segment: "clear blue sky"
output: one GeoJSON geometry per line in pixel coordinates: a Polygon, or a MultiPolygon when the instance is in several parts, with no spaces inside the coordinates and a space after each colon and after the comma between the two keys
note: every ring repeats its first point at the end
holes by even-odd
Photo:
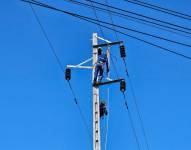
{"type": "MultiPolygon", "coordinates": [[[[52,53],[29,6],[18,0],[1,0],[0,5],[0,51],[1,49],[0,59],[0,150],[90,150],[92,146],[83,124],[69,88],[63,74],[58,65],[55,58],[52,53]]],[[[151,150],[191,150],[191,120],[190,116],[191,112],[191,95],[190,91],[191,87],[191,61],[137,41],[124,36],[120,35],[120,39],[124,41],[127,49],[127,63],[142,116],[151,150]]],[[[63,65],[72,64],[76,64],[90,57],[91,57],[91,37],[93,32],[99,32],[99,27],[66,15],[41,8],[35,7],[43,25],[63,65]]],[[[117,84],[110,87],[110,111],[108,141],[108,150],[126,150],[130,149],[137,150],[137,146],[131,129],[121,93],[117,84]]],[[[77,96],[80,105],[88,123],[89,130],[91,130],[92,99],[91,94],[91,72],[88,70],[73,70],[71,81],[77,96]]],[[[140,13],[189,27],[191,26],[191,22],[170,16],[120,1],[108,0],[113,5],[129,10],[133,10],[140,13]]],[[[172,39],[191,44],[190,39],[172,34],[126,20],[114,17],[114,22],[136,29],[165,36],[172,39]]],[[[187,0],[148,0],[146,1],[185,13],[191,14],[191,2],[187,0]]],[[[132,97],[132,93],[127,82],[127,95],[129,106],[133,116],[142,149],[144,150],[145,146],[144,142],[132,97]]],[[[43,0],[61,8],[94,17],[93,10],[72,5],[61,0],[54,2],[43,0]]],[[[146,39],[185,54],[191,56],[190,49],[180,46],[163,42],[147,37],[146,39]]],[[[121,77],[125,77],[125,73],[123,67],[119,54],[118,47],[113,47],[111,51],[117,58],[116,64],[121,77]]],[[[115,37],[113,32],[108,30],[104,30],[105,37],[111,41],[115,41],[115,37]]],[[[109,14],[98,13],[101,19],[109,21],[109,14]]],[[[106,88],[101,88],[101,98],[105,99],[106,88]]],[[[102,120],[102,128],[104,125],[105,120],[102,120]]],[[[114,73],[110,74],[114,77],[114,73]]]]}

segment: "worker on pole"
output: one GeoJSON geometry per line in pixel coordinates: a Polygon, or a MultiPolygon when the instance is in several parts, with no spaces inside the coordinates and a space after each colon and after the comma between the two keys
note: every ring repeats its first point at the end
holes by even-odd
{"type": "Polygon", "coordinates": [[[100,104],[100,118],[104,118],[103,117],[108,115],[106,102],[105,101],[101,101],[100,104]]]}
{"type": "Polygon", "coordinates": [[[106,63],[107,74],[109,72],[109,68],[107,54],[103,53],[102,54],[102,49],[100,46],[98,49],[98,59],[95,65],[95,70],[94,75],[93,86],[96,86],[96,83],[102,82],[101,81],[103,77],[104,67],[106,63]]]}

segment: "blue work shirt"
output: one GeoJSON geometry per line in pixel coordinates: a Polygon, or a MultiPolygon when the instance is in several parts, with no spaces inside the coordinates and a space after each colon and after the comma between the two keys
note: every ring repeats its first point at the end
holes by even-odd
{"type": "Polygon", "coordinates": [[[100,54],[102,55],[98,55],[98,59],[97,63],[100,64],[104,65],[106,62],[107,70],[108,68],[108,59],[106,54],[100,54]]]}

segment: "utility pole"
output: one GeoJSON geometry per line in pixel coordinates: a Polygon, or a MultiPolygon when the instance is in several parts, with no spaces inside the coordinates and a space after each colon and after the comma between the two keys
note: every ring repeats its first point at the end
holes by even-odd
{"type": "MultiPolygon", "coordinates": [[[[93,85],[93,150],[101,150],[101,146],[100,133],[100,118],[99,101],[99,86],[94,87],[93,85]]],[[[98,45],[97,33],[93,33],[92,44],[93,44],[92,48],[93,47],[93,66],[95,66],[96,61],[97,63],[98,55],[98,48],[93,46],[97,45],[98,45]]],[[[93,82],[94,78],[95,67],[93,67],[92,72],[92,80],[93,82]]]]}
{"type": "MultiPolygon", "coordinates": [[[[124,79],[116,79],[114,80],[109,78],[109,76],[108,76],[105,81],[97,83],[95,86],[92,86],[93,106],[93,150],[101,150],[101,141],[100,118],[100,99],[99,90],[100,86],[109,85],[107,84],[119,83],[120,81],[120,90],[124,92],[125,90],[125,83],[124,79]]],[[[89,69],[92,70],[92,82],[93,84],[95,68],[98,58],[98,48],[101,47],[108,47],[107,53],[108,61],[110,61],[110,49],[109,51],[110,46],[115,45],[119,45],[123,43],[122,41],[111,42],[101,37],[99,37],[98,38],[97,33],[93,33],[92,38],[92,49],[93,47],[92,54],[93,56],[90,58],[84,61],[79,64],[75,65],[67,65],[67,67],[65,73],[65,77],[68,82],[71,78],[71,68],[85,69],[89,69]],[[84,64],[88,63],[88,62],[92,61],[92,66],[84,66],[84,64]],[[103,44],[99,44],[98,41],[99,40],[106,42],[103,44]]],[[[123,54],[122,56],[126,56],[125,55],[124,49],[125,50],[123,45],[121,46],[120,47],[120,53],[123,54]]],[[[109,62],[108,62],[109,64],[111,63],[109,62]]]]}

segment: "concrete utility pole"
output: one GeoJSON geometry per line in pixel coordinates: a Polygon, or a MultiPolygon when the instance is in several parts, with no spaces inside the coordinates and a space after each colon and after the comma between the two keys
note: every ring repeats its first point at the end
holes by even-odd
{"type": "MultiPolygon", "coordinates": [[[[93,150],[101,150],[101,146],[100,133],[100,118],[99,101],[99,86],[95,87],[93,87],[93,150]]],[[[98,45],[97,33],[93,33],[92,43],[93,45],[93,65],[94,67],[96,62],[97,62],[98,56],[98,48],[96,47],[94,47],[96,45],[98,45]]],[[[93,66],[92,72],[92,82],[94,78],[94,75],[95,67],[94,68],[93,66]]]]}
{"type": "MultiPolygon", "coordinates": [[[[67,68],[65,73],[65,77],[68,82],[71,78],[71,68],[87,69],[91,69],[92,71],[92,84],[94,79],[95,65],[97,63],[98,57],[98,48],[101,47],[108,47],[107,53],[108,61],[111,61],[110,60],[110,52],[109,47],[113,45],[117,45],[122,43],[122,41],[111,42],[101,37],[99,37],[98,38],[97,33],[93,33],[92,41],[93,53],[93,57],[86,60],[77,65],[67,65],[67,68]],[[92,61],[93,59],[93,63],[92,66],[85,66],[83,65],[89,62],[92,61]],[[102,44],[98,44],[98,39],[103,41],[106,43],[102,44]]],[[[97,83],[97,85],[92,87],[93,95],[92,94],[93,98],[93,150],[101,150],[101,141],[100,120],[100,104],[99,87],[102,86],[119,82],[122,83],[124,83],[124,79],[118,79],[114,80],[109,78],[109,73],[108,76],[106,79],[106,81],[97,83]]],[[[110,64],[109,62],[108,63],[110,64]]]]}

